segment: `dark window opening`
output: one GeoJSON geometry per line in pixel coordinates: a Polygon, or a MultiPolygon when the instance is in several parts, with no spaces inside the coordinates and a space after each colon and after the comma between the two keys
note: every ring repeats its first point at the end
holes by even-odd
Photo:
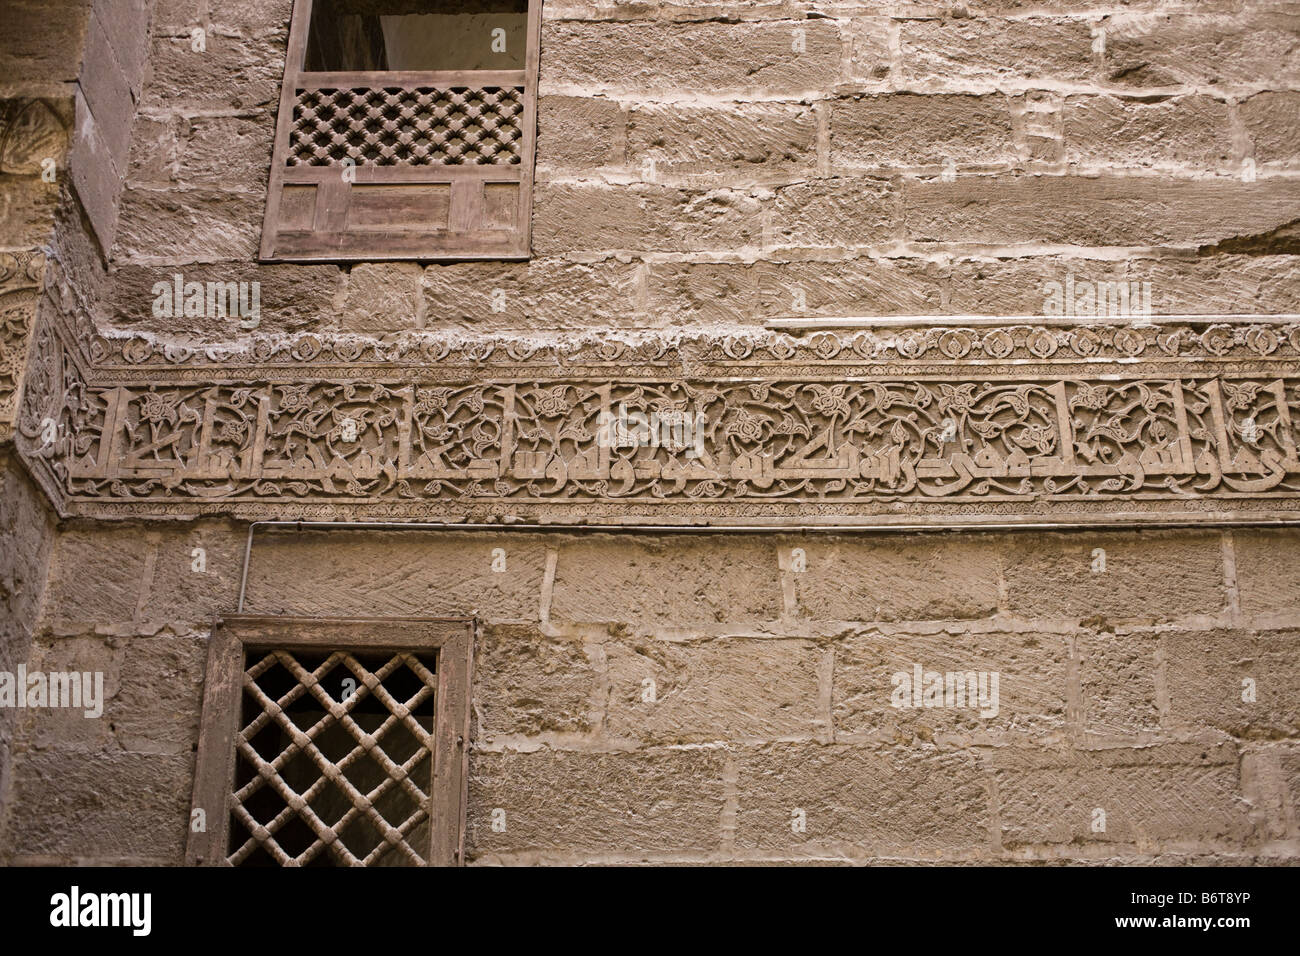
{"type": "Polygon", "coordinates": [[[317,0],[312,13],[305,59],[305,71],[406,71],[523,69],[526,63],[528,0],[450,0],[426,2],[402,2],[398,0],[317,0]]]}

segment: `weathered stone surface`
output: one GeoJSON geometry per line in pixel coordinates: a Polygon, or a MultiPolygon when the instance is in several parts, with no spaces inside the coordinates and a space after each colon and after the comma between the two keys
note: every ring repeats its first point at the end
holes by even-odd
{"type": "Polygon", "coordinates": [[[0,643],[0,670],[13,671],[15,665],[25,659],[33,625],[41,611],[47,584],[49,558],[54,539],[53,528],[46,503],[16,462],[9,455],[0,456],[0,599],[4,614],[0,619],[0,631],[5,637],[0,643]]]}
{"type": "Polygon", "coordinates": [[[1300,160],[1300,92],[1291,91],[1261,92],[1239,104],[1239,113],[1247,134],[1251,138],[1257,163],[1277,163],[1292,164],[1300,160]]]}
{"type": "Polygon", "coordinates": [[[0,36],[0,75],[7,86],[18,82],[31,86],[65,84],[76,80],[81,62],[81,50],[86,37],[92,6],[91,0],[63,0],[53,3],[42,0],[12,0],[6,7],[6,28],[0,36]]]}
{"type": "Polygon", "coordinates": [[[249,575],[247,600],[250,611],[331,615],[464,617],[481,608],[491,608],[494,620],[537,620],[545,559],[544,541],[515,535],[498,538],[420,533],[359,534],[343,532],[320,532],[297,535],[269,534],[256,543],[249,575]],[[504,551],[504,571],[493,572],[494,550],[504,551]]]}
{"type": "Polygon", "coordinates": [[[349,332],[377,332],[416,327],[420,310],[422,267],[414,263],[380,263],[376,264],[357,264],[343,273],[342,305],[338,312],[339,328],[349,332]]]}
{"type": "Polygon", "coordinates": [[[212,23],[238,32],[245,36],[260,36],[268,34],[286,35],[292,9],[292,0],[214,0],[210,5],[212,23]]]}
{"type": "Polygon", "coordinates": [[[1243,16],[1226,15],[1193,17],[1169,14],[1122,14],[1112,17],[1106,28],[1105,78],[1112,83],[1141,88],[1203,85],[1246,86],[1293,83],[1300,74],[1300,55],[1297,51],[1297,27],[1294,17],[1280,12],[1253,12],[1243,16]]]}
{"type": "Polygon", "coordinates": [[[1151,282],[1152,313],[1159,315],[1215,312],[1248,314],[1293,313],[1300,309],[1300,262],[1294,256],[1272,255],[1218,255],[1189,259],[1130,259],[1127,264],[1129,281],[1151,282]]]}
{"type": "Polygon", "coordinates": [[[541,90],[548,93],[559,87],[580,86],[590,90],[619,90],[635,94],[654,88],[700,89],[718,93],[729,92],[794,94],[831,85],[837,76],[842,46],[836,25],[824,20],[792,23],[732,24],[620,24],[548,23],[545,37],[546,53],[541,62],[541,90]],[[795,29],[802,32],[802,52],[797,49],[795,29]]]}
{"type": "Polygon", "coordinates": [[[816,122],[812,110],[805,106],[762,103],[722,107],[674,106],[637,106],[628,113],[628,163],[644,174],[647,163],[653,163],[654,175],[678,176],[703,175],[741,183],[784,177],[800,172],[811,172],[816,162],[816,122]]]}
{"type": "MultiPolygon", "coordinates": [[[[0,454],[0,671],[12,674],[28,657],[36,624],[44,600],[54,534],[53,524],[41,493],[27,479],[18,463],[9,454],[0,454]]],[[[13,708],[0,708],[0,802],[7,803],[13,780],[12,765],[14,735],[20,712],[13,708]]],[[[0,832],[0,860],[7,861],[10,854],[0,832]]]]}
{"type": "Polygon", "coordinates": [[[1007,179],[996,177],[960,177],[955,183],[929,182],[908,183],[904,191],[908,236],[914,240],[956,242],[976,238],[986,243],[1054,243],[1088,245],[1207,245],[1238,237],[1260,236],[1300,217],[1300,188],[1288,182],[1250,183],[1194,180],[1168,181],[1107,176],[1100,178],[1038,176],[1007,179]]]}
{"type": "Polygon", "coordinates": [[[1292,544],[1292,531],[1242,530],[1233,533],[1241,611],[1247,621],[1265,625],[1270,622],[1294,623],[1300,608],[1300,561],[1292,544]]]}
{"type": "Polygon", "coordinates": [[[775,557],[770,547],[748,538],[666,538],[645,540],[622,537],[590,536],[565,544],[559,552],[551,610],[553,621],[626,622],[645,628],[694,627],[776,619],[781,609],[781,594],[775,557]]]}
{"type": "MultiPolygon", "coordinates": [[[[128,84],[131,99],[136,103],[140,99],[143,75],[145,70],[150,33],[149,29],[151,6],[150,0],[125,0],[112,6],[111,15],[103,5],[94,13],[91,34],[101,30],[113,52],[114,58],[128,84]]],[[[82,86],[87,85],[83,64],[82,86]]]]}
{"type": "Polygon", "coordinates": [[[140,263],[208,263],[227,260],[253,261],[256,257],[264,198],[254,193],[211,190],[179,190],[129,189],[124,192],[115,252],[125,260],[140,263]]]}
{"type": "MultiPolygon", "coordinates": [[[[960,314],[1046,315],[1053,288],[1051,282],[1062,288],[1071,275],[1076,281],[1101,282],[1123,282],[1128,280],[1125,263],[1081,258],[1031,256],[1023,258],[991,259],[960,259],[953,264],[949,311],[960,314]]],[[[1157,287],[1153,281],[1153,310],[1157,287]]]]}
{"type": "Polygon", "coordinates": [[[1032,18],[1020,20],[977,19],[907,20],[901,24],[901,43],[904,74],[910,79],[947,85],[983,81],[1023,81],[1035,79],[1081,82],[1088,80],[1093,72],[1090,31],[1087,22],[1032,18]]]}
{"type": "Polygon", "coordinates": [[[52,696],[47,699],[47,706],[18,709],[13,712],[17,723],[17,736],[22,749],[48,750],[62,747],[88,751],[115,751],[121,749],[111,728],[117,716],[146,720],[148,715],[133,715],[119,712],[117,705],[121,682],[121,672],[126,650],[123,642],[99,636],[41,638],[33,643],[24,660],[29,675],[39,672],[48,680],[53,673],[72,673],[76,678],[76,689],[69,688],[69,694],[76,693],[81,707],[55,707],[52,696]],[[95,675],[102,675],[102,697],[96,703],[86,700],[85,691],[96,694],[95,675]],[[81,674],[92,674],[89,687],[81,674]]]}
{"type": "Polygon", "coordinates": [[[65,532],[58,537],[56,564],[49,582],[48,618],[56,633],[77,633],[132,621],[135,617],[146,567],[153,544],[139,527],[125,527],[120,529],[86,530],[65,532]]]}
{"type": "Polygon", "coordinates": [[[1075,163],[1126,166],[1174,165],[1224,169],[1230,167],[1233,157],[1230,109],[1225,101],[1203,96],[1176,97],[1154,101],[1106,96],[1076,96],[1066,99],[1064,107],[1065,159],[1075,163]]]}
{"type": "Polygon", "coordinates": [[[1082,729],[1089,734],[1127,736],[1156,732],[1161,726],[1161,702],[1158,681],[1158,658],[1159,638],[1149,633],[1122,631],[1118,633],[1102,629],[1083,631],[1074,636],[1074,642],[1078,659],[1078,677],[1082,701],[1082,729]]]}
{"type": "Polygon", "coordinates": [[[1231,747],[1182,745],[1169,745],[1151,748],[1087,752],[1016,751],[995,753],[999,821],[1003,848],[1013,850],[1040,845],[1129,843],[1145,848],[1164,842],[1177,845],[1238,844],[1251,840],[1255,831],[1248,805],[1241,795],[1236,753],[1231,747]]]}
{"type": "Polygon", "coordinates": [[[864,749],[808,744],[777,744],[742,750],[739,762],[736,847],[805,855],[828,853],[858,856],[877,854],[930,858],[974,852],[988,842],[989,816],[987,785],[972,752],[940,753],[931,748],[864,749]],[[793,832],[792,823],[795,810],[805,811],[806,832],[793,832]]]}
{"type": "Polygon", "coordinates": [[[612,736],[666,743],[718,740],[728,741],[811,737],[819,724],[817,667],[820,653],[812,641],[765,638],[723,638],[687,644],[651,640],[605,645],[609,692],[605,732],[612,736]]]}
{"type": "Polygon", "coordinates": [[[836,643],[834,679],[833,714],[836,738],[863,736],[887,742],[931,741],[943,736],[981,743],[1010,735],[1043,737],[1062,731],[1066,718],[1068,645],[1064,635],[1045,633],[972,632],[955,628],[935,634],[906,634],[859,631],[836,643]],[[932,685],[932,674],[945,675],[944,689],[927,699],[924,691],[932,685]],[[947,674],[954,674],[952,695],[947,694],[947,674]],[[915,681],[915,666],[921,666],[921,686],[915,681]]]}
{"type": "Polygon", "coordinates": [[[787,542],[804,550],[807,571],[791,573],[799,614],[816,620],[857,621],[940,620],[984,617],[996,611],[998,604],[999,541],[993,537],[976,537],[961,539],[886,537],[818,538],[787,542]]]}
{"type": "Polygon", "coordinates": [[[123,189],[123,175],[119,166],[120,160],[115,157],[94,119],[82,91],[78,88],[74,95],[76,123],[73,143],[68,156],[68,175],[80,205],[89,221],[100,249],[111,249],[114,241],[119,213],[119,204],[123,189]]]}
{"type": "Polygon", "coordinates": [[[758,264],[722,262],[660,262],[650,266],[648,272],[648,312],[652,321],[665,324],[700,324],[714,322],[739,323],[756,321],[760,310],[758,285],[765,270],[758,264]]]}
{"type": "Polygon", "coordinates": [[[1005,96],[880,94],[836,101],[831,108],[831,159],[833,170],[883,166],[910,167],[941,165],[949,161],[958,164],[996,164],[1014,161],[1010,110],[1005,96]]]}
{"type": "Polygon", "coordinates": [[[1009,610],[1028,616],[1049,616],[1111,622],[1156,622],[1221,611],[1225,604],[1221,545],[1217,535],[1188,533],[1166,536],[1154,531],[1140,534],[1096,533],[1080,535],[1017,536],[1009,540],[1004,566],[1009,610]],[[1104,551],[1105,572],[1092,570],[1101,567],[1098,550],[1104,551]]]}
{"type": "Polygon", "coordinates": [[[550,169],[566,170],[585,169],[624,165],[626,149],[626,118],[623,108],[616,102],[607,98],[549,95],[540,97],[537,136],[537,164],[540,172],[550,169]]]}
{"type": "Polygon", "coordinates": [[[167,633],[154,637],[132,639],[127,641],[118,694],[113,706],[114,714],[110,729],[123,749],[135,753],[184,754],[192,750],[198,735],[207,653],[206,636],[167,633]]]}
{"type": "Polygon", "coordinates": [[[1058,94],[1046,91],[1028,90],[1022,94],[1012,98],[1012,115],[1019,158],[1027,163],[1046,163],[1057,169],[1064,160],[1062,97],[1058,94]]]}
{"type": "Polygon", "coordinates": [[[1165,653],[1171,725],[1214,729],[1238,738],[1266,740],[1295,737],[1300,729],[1300,703],[1295,692],[1300,670],[1296,652],[1300,652],[1300,634],[1294,631],[1259,631],[1224,630],[1208,632],[1179,632],[1162,635],[1161,646],[1165,653]]]}
{"type": "Polygon", "coordinates": [[[589,328],[603,325],[621,327],[640,323],[635,265],[628,257],[577,262],[554,258],[537,258],[525,263],[476,262],[429,265],[425,270],[420,291],[424,298],[424,325],[431,329],[472,329],[517,328],[543,324],[552,328],[589,328]]]}
{"type": "MultiPolygon", "coordinates": [[[[47,287],[53,293],[56,289],[61,307],[66,309],[73,296],[84,297],[84,301],[97,310],[102,308],[109,282],[107,268],[100,255],[93,232],[83,224],[82,215],[90,215],[79,203],[60,203],[50,244],[59,257],[47,261],[47,287]]],[[[80,186],[74,181],[74,190],[80,200],[80,186]]]]}
{"type": "Polygon", "coordinates": [[[142,105],[149,109],[193,109],[244,110],[256,107],[276,109],[284,61],[284,41],[238,38],[211,31],[206,34],[206,48],[201,52],[195,51],[190,37],[153,39],[150,50],[150,69],[145,82],[142,105]]]}
{"type": "Polygon", "coordinates": [[[97,129],[104,140],[119,169],[125,167],[136,104],[129,75],[110,44],[108,36],[102,26],[101,17],[97,13],[92,19],[92,27],[88,34],[79,87],[87,101],[97,129]]]}
{"type": "MultiPolygon", "coordinates": [[[[226,342],[240,333],[241,322],[253,320],[233,315],[206,314],[198,317],[160,314],[154,315],[154,306],[160,291],[153,288],[160,281],[174,290],[176,274],[182,276],[182,283],[210,283],[246,283],[246,297],[251,304],[252,282],[258,283],[258,330],[264,333],[277,331],[294,332],[315,331],[335,324],[333,302],[340,282],[338,266],[265,265],[239,259],[212,263],[178,263],[174,265],[123,265],[116,270],[113,288],[112,316],[116,326],[172,337],[184,336],[215,342],[226,342]]],[[[174,293],[166,302],[174,307],[174,293]]]]}
{"type": "Polygon", "coordinates": [[[1294,808],[1300,805],[1300,751],[1292,749],[1279,756],[1279,763],[1284,785],[1292,811],[1288,821],[1288,835],[1293,836],[1300,832],[1295,814],[1294,808]]]}
{"type": "Polygon", "coordinates": [[[268,170],[266,158],[270,153],[275,121],[273,113],[262,112],[249,115],[225,116],[192,116],[181,121],[173,180],[190,187],[209,186],[220,188],[235,187],[262,190],[266,185],[268,170]]]}
{"type": "MultiPolygon", "coordinates": [[[[201,23],[206,6],[205,0],[156,0],[151,25],[151,31],[154,36],[188,36],[191,29],[201,23]]],[[[273,6],[277,14],[282,15],[290,9],[282,0],[274,0],[273,6]]]]}
{"type": "Polygon", "coordinates": [[[849,51],[849,79],[870,84],[883,82],[890,74],[892,67],[892,57],[890,47],[890,21],[877,17],[863,17],[849,20],[842,29],[842,35],[849,51]]]}
{"type": "Polygon", "coordinates": [[[148,598],[140,612],[140,619],[150,627],[165,627],[179,633],[187,629],[206,630],[220,613],[234,610],[237,604],[240,577],[244,556],[245,535],[220,523],[204,522],[190,528],[172,530],[162,535],[156,545],[151,578],[148,585],[148,598]]]}
{"type": "Polygon", "coordinates": [[[47,241],[58,195],[57,187],[34,176],[0,175],[0,191],[7,201],[0,210],[0,229],[5,237],[5,244],[21,248],[39,246],[47,241]]]}
{"type": "Polygon", "coordinates": [[[735,248],[758,243],[761,232],[760,201],[747,193],[729,189],[688,190],[646,185],[621,187],[538,183],[535,193],[533,250],[539,254],[567,254],[586,251],[735,248]]]}
{"type": "Polygon", "coordinates": [[[778,190],[770,212],[772,223],[768,244],[794,247],[863,246],[896,238],[900,225],[899,198],[890,182],[880,179],[855,178],[822,180],[792,185],[778,190]]]}
{"type": "Polygon", "coordinates": [[[789,261],[741,262],[657,262],[648,267],[648,316],[664,324],[692,325],[710,322],[748,324],[770,319],[902,314],[941,314],[948,280],[946,266],[924,260],[861,257],[853,259],[793,259],[789,261]]]}
{"type": "Polygon", "coordinates": [[[470,759],[470,809],[466,838],[468,858],[542,851],[613,854],[634,857],[643,853],[714,849],[718,845],[723,804],[723,752],[716,749],[657,749],[630,753],[569,753],[543,750],[531,753],[472,753],[470,759]],[[504,832],[492,831],[492,813],[497,809],[504,811],[504,832]]]}
{"type": "Polygon", "coordinates": [[[55,858],[62,861],[124,861],[175,864],[181,863],[189,813],[193,755],[131,754],[93,754],[74,750],[25,753],[17,769],[9,827],[14,858],[21,862],[25,857],[55,858]]]}
{"type": "Polygon", "coordinates": [[[475,653],[477,731],[481,740],[516,734],[533,735],[546,732],[587,732],[590,728],[597,677],[590,654],[578,640],[548,638],[532,625],[493,624],[484,629],[475,653]]]}
{"type": "Polygon", "coordinates": [[[947,276],[946,266],[924,260],[862,257],[845,261],[801,260],[765,263],[758,269],[761,318],[878,315],[906,315],[942,313],[947,276]]]}
{"type": "Polygon", "coordinates": [[[188,754],[197,740],[207,648],[206,641],[198,636],[166,633],[157,636],[116,638],[89,636],[46,639],[32,649],[27,672],[92,674],[92,689],[101,674],[103,693],[98,709],[83,697],[79,708],[49,707],[23,710],[21,735],[26,749],[39,750],[66,748],[93,751],[163,754],[188,754]]]}
{"type": "Polygon", "coordinates": [[[177,128],[178,124],[173,118],[157,119],[137,113],[131,135],[131,144],[126,175],[132,183],[160,185],[172,182],[176,170],[177,128]]]}

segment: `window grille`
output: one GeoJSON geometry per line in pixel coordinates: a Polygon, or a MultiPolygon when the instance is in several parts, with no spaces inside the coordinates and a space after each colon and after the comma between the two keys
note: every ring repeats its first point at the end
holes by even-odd
{"type": "Polygon", "coordinates": [[[296,0],[291,24],[260,254],[264,261],[521,259],[529,257],[541,0],[296,0]]]}
{"type": "Polygon", "coordinates": [[[415,866],[459,863],[463,842],[465,738],[468,733],[468,671],[473,622],[262,618],[241,615],[218,624],[210,653],[188,855],[191,863],[240,866],[415,866]]]}

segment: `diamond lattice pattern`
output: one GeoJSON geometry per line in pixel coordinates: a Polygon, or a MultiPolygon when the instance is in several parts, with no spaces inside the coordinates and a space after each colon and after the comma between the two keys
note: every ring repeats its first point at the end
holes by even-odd
{"type": "Polygon", "coordinates": [[[341,651],[314,654],[274,650],[258,658],[244,671],[242,727],[236,738],[236,777],[231,799],[231,837],[228,860],[232,865],[401,866],[425,864],[429,843],[429,812],[433,770],[435,673],[434,659],[410,653],[354,654],[341,651]]]}

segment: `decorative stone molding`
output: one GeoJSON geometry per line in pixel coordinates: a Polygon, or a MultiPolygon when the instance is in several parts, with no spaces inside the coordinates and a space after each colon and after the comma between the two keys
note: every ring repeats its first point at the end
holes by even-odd
{"type": "Polygon", "coordinates": [[[1300,359],[1300,321],[1234,321],[1208,315],[1201,320],[1154,324],[1050,322],[972,326],[936,324],[890,327],[886,320],[871,330],[827,330],[796,334],[742,328],[708,334],[619,332],[546,334],[525,337],[457,338],[429,333],[406,333],[384,340],[362,336],[305,334],[232,343],[188,343],[179,338],[164,342],[140,335],[92,338],[89,356],[98,369],[147,381],[157,370],[283,368],[314,375],[317,370],[360,366],[464,369],[590,367],[623,368],[629,363],[671,366],[711,363],[759,366],[764,365],[902,363],[1087,361],[1092,362],[1300,359]]]}
{"type": "Polygon", "coordinates": [[[34,342],[19,446],[45,473],[68,515],[180,517],[220,513],[246,517],[688,524],[949,526],[1291,521],[1300,513],[1300,331],[1294,323],[1208,317],[1178,323],[942,326],[792,334],[747,330],[672,338],[646,334],[564,342],[560,337],[461,339],[416,334],[390,341],[304,336],[239,345],[160,345],[139,336],[93,339],[89,367],[59,339],[69,334],[56,319],[34,342]]]}
{"type": "Polygon", "coordinates": [[[0,442],[7,442],[13,438],[13,427],[27,359],[28,343],[34,320],[46,258],[39,251],[24,252],[0,252],[0,442]]]}

